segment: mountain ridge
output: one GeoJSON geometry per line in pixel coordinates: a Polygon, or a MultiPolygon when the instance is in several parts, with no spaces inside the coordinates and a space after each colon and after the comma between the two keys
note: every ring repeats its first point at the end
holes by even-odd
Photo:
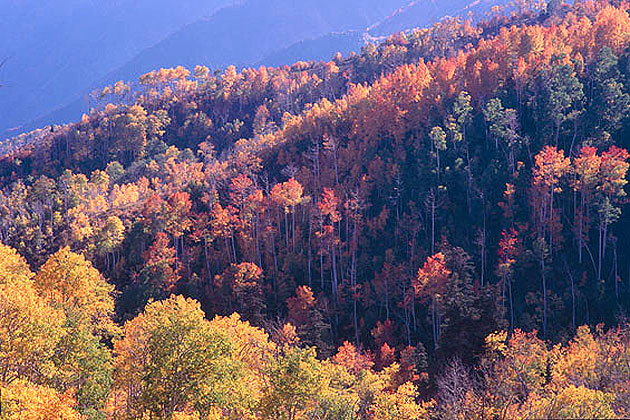
{"type": "MultiPolygon", "coordinates": [[[[365,43],[359,37],[352,35],[339,37],[335,32],[360,31],[364,32],[377,31],[375,41],[384,33],[383,25],[387,24],[392,32],[433,24],[439,15],[424,16],[421,8],[413,8],[417,1],[391,0],[388,7],[378,1],[380,11],[374,11],[362,2],[360,8],[365,16],[354,19],[354,29],[337,30],[343,26],[340,20],[344,12],[334,12],[329,17],[313,18],[312,24],[293,38],[277,33],[273,45],[251,44],[243,35],[240,42],[219,44],[209,50],[204,39],[217,39],[231,27],[242,25],[245,21],[242,15],[236,12],[248,13],[252,16],[259,12],[270,19],[267,26],[278,26],[271,23],[283,16],[285,22],[292,16],[300,15],[296,12],[292,15],[281,7],[277,7],[280,13],[265,9],[268,5],[252,0],[222,7],[212,15],[189,23],[176,32],[141,51],[128,61],[90,84],[90,86],[65,103],[23,124],[20,131],[24,132],[55,123],[63,123],[75,120],[88,110],[87,93],[119,80],[128,81],[135,80],[142,74],[158,68],[182,65],[190,68],[198,64],[206,65],[214,69],[226,67],[233,64],[240,68],[264,63],[289,64],[299,59],[327,60],[337,52],[335,37],[341,43],[341,53],[358,52],[365,43]],[[408,13],[407,21],[390,23],[390,19],[398,18],[401,14],[408,13]],[[310,57],[299,56],[300,48],[311,49],[310,57]],[[217,20],[224,22],[220,28],[212,27],[217,20]],[[379,20],[365,15],[368,11],[379,20]]],[[[261,34],[250,33],[250,38],[257,40],[264,38],[269,34],[261,34]]],[[[244,27],[258,28],[253,21],[244,27]]],[[[458,10],[450,2],[448,11],[458,10]]],[[[469,3],[464,0],[459,0],[457,6],[469,3]]],[[[15,136],[15,131],[4,135],[10,137],[15,136]]],[[[353,8],[349,2],[346,7],[353,8]]]]}

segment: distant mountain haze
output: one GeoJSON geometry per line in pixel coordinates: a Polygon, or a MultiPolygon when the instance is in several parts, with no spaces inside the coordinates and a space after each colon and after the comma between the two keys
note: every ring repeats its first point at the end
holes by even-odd
{"type": "Polygon", "coordinates": [[[106,0],[5,0],[0,15],[0,59],[7,59],[6,64],[0,70],[0,79],[4,87],[0,92],[0,131],[23,124],[45,114],[85,93],[95,82],[139,53],[185,25],[204,16],[209,16],[222,7],[235,3],[231,0],[106,0]]]}
{"type": "Polygon", "coordinates": [[[447,1],[439,0],[414,0],[404,7],[397,11],[387,19],[369,28],[369,33],[373,36],[387,36],[397,32],[416,27],[426,27],[438,21],[445,16],[458,16],[467,14],[469,12],[479,15],[488,10],[495,5],[504,3],[507,4],[507,1],[492,0],[451,0],[447,1]]]}
{"type": "Polygon", "coordinates": [[[286,0],[252,0],[240,6],[224,8],[210,18],[201,20],[189,25],[152,47],[144,51],[112,75],[113,79],[126,79],[157,68],[181,65],[189,67],[199,64],[207,65],[213,68],[223,68],[232,64],[238,66],[252,65],[274,51],[291,45],[296,42],[337,31],[364,30],[372,23],[384,17],[397,7],[405,3],[405,0],[347,0],[342,2],[331,0],[305,1],[286,0]]]}
{"type": "MultiPolygon", "coordinates": [[[[71,79],[64,83],[56,82],[57,88],[46,91],[46,95],[56,95],[54,103],[39,104],[38,110],[48,108],[48,113],[30,111],[27,118],[20,121],[23,126],[9,135],[53,123],[63,123],[77,118],[88,109],[83,98],[89,91],[118,80],[134,80],[142,74],[158,68],[182,65],[188,67],[203,64],[215,69],[230,65],[245,66],[255,64],[269,54],[303,40],[314,38],[333,32],[341,32],[351,30],[364,30],[406,4],[409,0],[348,0],[344,1],[322,0],[314,1],[278,0],[252,0],[245,2],[229,2],[229,6],[210,16],[199,13],[200,18],[171,33],[165,30],[163,39],[139,52],[135,44],[129,46],[127,39],[133,35],[126,36],[118,43],[107,40],[101,43],[103,49],[118,47],[136,51],[128,60],[110,60],[110,64],[115,61],[115,66],[105,66],[103,58],[99,56],[101,63],[88,68],[77,64],[76,72],[81,74],[87,82],[77,89],[71,79]]],[[[0,133],[10,127],[7,121],[15,121],[18,116],[26,112],[16,110],[10,115],[4,113],[0,120],[0,133]]],[[[26,102],[21,96],[5,93],[1,94],[14,98],[16,107],[26,102]]],[[[0,110],[14,107],[0,96],[0,110]]],[[[80,60],[85,51],[75,49],[74,54],[76,61],[80,60]]],[[[66,77],[66,65],[53,66],[66,77]]],[[[127,28],[108,28],[108,32],[118,34],[127,28]]],[[[31,103],[38,101],[42,94],[30,94],[31,103]]],[[[121,5],[116,11],[128,6],[128,0],[120,0],[121,5]]],[[[157,31],[154,35],[159,36],[159,25],[150,26],[157,31]]],[[[143,10],[140,5],[134,5],[133,10],[143,10]]],[[[49,75],[40,85],[55,77],[49,75]]],[[[337,49],[324,55],[328,59],[337,49]]],[[[157,5],[150,13],[157,13],[157,5]]],[[[142,31],[134,27],[133,32],[142,31]]],[[[146,18],[138,18],[143,22],[146,18]]]]}
{"type": "Polygon", "coordinates": [[[287,47],[272,52],[254,65],[257,66],[279,66],[300,61],[317,61],[330,59],[333,54],[339,52],[345,56],[352,52],[358,52],[365,42],[365,31],[346,31],[338,33],[331,33],[315,38],[299,41],[287,47]]]}
{"type": "Polygon", "coordinates": [[[338,51],[344,54],[361,49],[366,35],[380,37],[411,28],[430,25],[445,15],[465,13],[469,10],[480,10],[498,2],[487,0],[455,0],[447,2],[432,0],[250,0],[244,1],[216,0],[68,0],[61,2],[50,0],[9,0],[8,12],[0,16],[0,26],[9,34],[0,38],[0,58],[7,56],[9,61],[0,70],[0,80],[6,87],[0,90],[0,139],[52,123],[63,123],[77,119],[88,110],[85,98],[88,93],[118,80],[134,81],[142,74],[155,69],[180,65],[190,68],[201,63],[213,69],[222,69],[229,65],[247,66],[291,64],[296,61],[329,59],[338,51]]]}
{"type": "Polygon", "coordinates": [[[331,33],[312,39],[302,40],[288,47],[272,52],[256,65],[276,66],[295,62],[299,60],[325,60],[330,58],[333,53],[340,52],[345,55],[353,51],[358,52],[366,41],[366,35],[369,40],[384,38],[395,33],[421,27],[427,27],[447,16],[460,16],[471,12],[478,16],[489,10],[493,6],[502,2],[494,0],[453,0],[449,2],[443,2],[435,0],[415,0],[394,11],[384,19],[379,20],[364,31],[347,31],[340,33],[331,33]]]}

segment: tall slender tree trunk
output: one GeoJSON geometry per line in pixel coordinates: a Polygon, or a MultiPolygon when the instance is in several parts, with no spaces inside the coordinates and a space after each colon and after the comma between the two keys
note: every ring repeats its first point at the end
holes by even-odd
{"type": "Polygon", "coordinates": [[[547,334],[547,288],[545,271],[544,250],[541,253],[541,272],[542,276],[543,298],[543,336],[546,340],[547,334]]]}
{"type": "Polygon", "coordinates": [[[295,218],[295,208],[292,208],[292,252],[296,253],[295,252],[295,229],[296,225],[295,218]]]}
{"type": "Polygon", "coordinates": [[[432,326],[433,334],[434,348],[437,349],[438,332],[437,327],[437,319],[436,302],[436,298],[437,297],[433,296],[432,301],[432,326]]]}
{"type": "Polygon", "coordinates": [[[411,346],[411,334],[410,330],[409,311],[407,310],[405,310],[405,322],[404,322],[406,330],[407,340],[408,346],[411,346]]]}
{"type": "Polygon", "coordinates": [[[602,240],[602,258],[605,259],[606,255],[607,238],[608,234],[607,235],[608,222],[606,219],[604,222],[604,228],[602,240]]]}
{"type": "Polygon", "coordinates": [[[233,259],[235,263],[238,261],[236,247],[236,241],[234,236],[232,233],[231,238],[232,249],[233,255],[233,259]]]}
{"type": "Polygon", "coordinates": [[[389,276],[385,276],[385,304],[386,314],[386,318],[388,321],[390,317],[389,306],[389,276]]]}
{"type": "Polygon", "coordinates": [[[571,304],[572,322],[572,331],[575,332],[576,330],[576,301],[575,284],[573,275],[565,259],[564,263],[566,271],[570,281],[571,293],[571,300],[572,306],[571,304]]]}
{"type": "Polygon", "coordinates": [[[549,225],[550,223],[549,230],[549,235],[550,239],[549,244],[549,254],[553,256],[553,240],[554,222],[554,218],[553,220],[554,214],[554,187],[553,182],[551,187],[550,204],[550,212],[549,225]]]}
{"type": "Polygon", "coordinates": [[[512,332],[514,329],[514,311],[513,307],[512,286],[512,282],[510,277],[507,278],[508,284],[508,291],[510,310],[510,328],[512,332]]]}
{"type": "Polygon", "coordinates": [[[285,239],[287,252],[289,252],[290,248],[289,241],[289,228],[288,215],[285,211],[284,213],[285,225],[285,239]]]}
{"type": "Polygon", "coordinates": [[[309,221],[308,242],[307,257],[308,279],[308,284],[312,289],[312,232],[312,225],[311,214],[309,210],[309,221]]]}
{"type": "Polygon", "coordinates": [[[579,236],[578,256],[578,260],[582,265],[582,249],[584,246],[584,229],[584,193],[583,193],[581,194],[580,195],[580,215],[579,232],[580,238],[579,236]]]}
{"type": "Polygon", "coordinates": [[[472,175],[470,158],[469,153],[469,148],[467,140],[465,145],[466,149],[467,171],[467,199],[468,215],[472,214],[472,200],[471,196],[472,184],[472,175]]]}
{"type": "Polygon", "coordinates": [[[598,265],[597,278],[598,282],[601,281],[601,276],[603,253],[602,254],[603,241],[602,237],[603,233],[603,223],[601,220],[599,224],[598,241],[598,265]]]}
{"type": "Polygon", "coordinates": [[[211,279],[212,279],[210,261],[208,249],[209,246],[207,238],[204,238],[204,256],[206,271],[207,276],[208,280],[208,284],[212,285],[211,284],[212,282],[211,279]]]}
{"type": "Polygon", "coordinates": [[[411,292],[411,312],[412,318],[414,325],[414,332],[416,331],[417,325],[415,309],[415,292],[413,284],[414,274],[414,269],[413,265],[415,258],[415,231],[414,234],[414,238],[411,243],[411,248],[410,269],[409,284],[411,292]]]}
{"type": "Polygon", "coordinates": [[[261,250],[260,237],[260,213],[258,212],[256,213],[255,230],[255,239],[256,249],[257,259],[260,267],[262,268],[263,266],[262,254],[261,250]]]}
{"type": "Polygon", "coordinates": [[[225,247],[226,253],[228,257],[228,262],[229,264],[232,263],[232,256],[231,249],[229,243],[229,239],[226,235],[224,238],[225,243],[225,247]]]}
{"type": "Polygon", "coordinates": [[[430,201],[431,209],[431,255],[435,255],[435,221],[436,201],[435,192],[433,189],[431,192],[431,203],[430,201]]]}
{"type": "Polygon", "coordinates": [[[320,285],[322,290],[324,289],[324,275],[323,258],[323,254],[324,253],[320,252],[320,281],[321,281],[320,285]]]}
{"type": "Polygon", "coordinates": [[[357,246],[356,239],[356,231],[357,227],[355,222],[355,225],[353,235],[354,239],[351,267],[351,277],[353,308],[353,324],[355,332],[355,344],[358,348],[359,342],[358,322],[357,307],[357,295],[356,290],[357,286],[356,269],[356,255],[357,251],[356,246],[357,246]]]}
{"type": "Polygon", "coordinates": [[[332,267],[332,294],[334,299],[337,304],[338,300],[337,291],[338,289],[337,265],[336,258],[336,247],[334,241],[335,236],[334,235],[334,227],[333,229],[333,235],[331,241],[331,245],[332,267]]]}
{"type": "Polygon", "coordinates": [[[278,271],[278,260],[274,236],[272,233],[271,238],[271,242],[272,254],[274,266],[274,275],[273,284],[275,290],[277,285],[278,271]]]}
{"type": "MultiPolygon", "coordinates": [[[[343,279],[343,273],[348,273],[345,270],[343,254],[343,251],[341,237],[341,223],[338,223],[338,236],[339,240],[337,244],[338,248],[337,250],[338,252],[338,256],[339,264],[338,271],[342,276],[343,279]]],[[[348,234],[347,230],[345,234],[348,234]]],[[[350,240],[347,241],[350,242],[350,240]]]]}
{"type": "Polygon", "coordinates": [[[618,267],[617,250],[616,243],[613,243],[613,254],[614,262],[613,260],[614,268],[614,275],[615,289],[615,293],[617,304],[619,301],[619,284],[618,267]]]}

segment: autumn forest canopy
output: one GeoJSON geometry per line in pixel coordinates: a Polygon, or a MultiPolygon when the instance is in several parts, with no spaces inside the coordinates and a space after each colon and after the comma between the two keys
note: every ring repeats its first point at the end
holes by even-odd
{"type": "Polygon", "coordinates": [[[298,62],[291,66],[212,70],[203,65],[160,69],[98,90],[90,111],[77,122],[40,129],[0,143],[0,419],[365,419],[629,418],[630,414],[630,216],[627,190],[630,150],[630,3],[614,0],[577,0],[571,3],[520,0],[478,18],[446,18],[431,27],[398,34],[347,56],[337,55],[329,62],[298,62]]]}

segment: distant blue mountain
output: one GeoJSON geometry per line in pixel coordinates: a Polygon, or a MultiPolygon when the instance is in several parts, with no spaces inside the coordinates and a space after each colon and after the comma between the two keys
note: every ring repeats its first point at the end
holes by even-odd
{"type": "Polygon", "coordinates": [[[92,86],[98,80],[130,60],[140,52],[201,17],[213,15],[221,7],[234,4],[233,0],[2,0],[0,8],[0,61],[6,60],[0,71],[0,133],[46,114],[57,107],[67,104],[92,86]]]}
{"type": "Polygon", "coordinates": [[[256,63],[256,66],[280,66],[294,63],[298,61],[318,61],[331,59],[333,55],[338,52],[345,56],[353,52],[359,52],[364,43],[365,31],[349,31],[341,33],[330,33],[317,38],[300,41],[288,47],[273,52],[269,54],[263,59],[256,63]]]}
{"type": "Polygon", "coordinates": [[[237,67],[291,64],[296,61],[330,59],[336,52],[347,53],[360,50],[367,35],[378,38],[411,28],[428,26],[445,16],[484,11],[494,5],[508,0],[331,0],[108,0],[3,0],[9,2],[8,13],[0,16],[0,28],[16,28],[6,38],[0,37],[0,60],[4,54],[10,58],[0,71],[0,82],[8,86],[0,89],[0,138],[53,123],[62,123],[77,119],[88,110],[85,98],[89,92],[118,80],[135,80],[142,74],[158,68],[181,65],[191,68],[200,63],[218,70],[234,63],[237,67]]]}
{"type": "Polygon", "coordinates": [[[344,55],[354,52],[359,52],[366,42],[372,42],[376,39],[381,39],[395,33],[430,26],[446,16],[461,16],[466,15],[470,12],[480,17],[493,6],[502,2],[495,0],[453,0],[448,2],[432,0],[415,0],[396,10],[383,19],[376,22],[363,31],[348,31],[341,33],[331,33],[312,39],[302,40],[288,47],[275,51],[256,64],[276,66],[293,63],[297,61],[326,60],[331,58],[335,53],[340,52],[344,55]]]}
{"type": "Polygon", "coordinates": [[[109,76],[110,80],[134,78],[140,74],[157,68],[181,65],[188,67],[203,64],[215,69],[235,65],[239,67],[253,65],[275,51],[288,47],[297,42],[323,36],[332,32],[365,31],[367,27],[381,20],[397,8],[405,5],[409,0],[319,0],[315,1],[279,0],[250,0],[246,3],[222,9],[210,18],[200,20],[183,28],[152,47],[145,50],[109,76]]]}
{"type": "Polygon", "coordinates": [[[462,16],[470,12],[476,15],[482,15],[492,7],[498,4],[508,4],[508,0],[451,0],[447,1],[439,0],[413,0],[406,6],[398,10],[386,19],[374,25],[369,29],[369,33],[373,36],[387,36],[394,33],[418,27],[425,27],[435,23],[446,16],[462,16]]]}
{"type": "MultiPolygon", "coordinates": [[[[157,68],[181,65],[192,67],[197,64],[203,64],[215,69],[234,64],[240,67],[253,65],[272,53],[302,40],[314,38],[333,32],[356,30],[364,31],[370,25],[381,20],[394,10],[406,4],[408,0],[250,0],[233,3],[210,16],[200,18],[171,33],[165,32],[163,39],[139,51],[127,60],[109,68],[106,73],[94,71],[94,66],[86,69],[79,65],[74,65],[76,72],[91,73],[92,77],[87,84],[80,84],[81,89],[68,88],[68,80],[55,80],[56,89],[50,88],[46,95],[58,95],[52,107],[49,100],[37,108],[48,108],[48,113],[30,113],[32,122],[22,125],[21,131],[56,122],[61,123],[78,118],[88,108],[83,98],[89,91],[118,80],[135,80],[139,75],[157,68]]],[[[0,132],[8,126],[3,120],[15,120],[15,117],[0,117],[0,132]]],[[[59,66],[60,74],[67,76],[68,66],[59,66]]],[[[76,60],[85,52],[76,50],[71,53],[76,60]]],[[[0,114],[7,103],[3,103],[0,91],[0,114]]],[[[113,48],[116,42],[110,41],[103,48],[113,48]]],[[[162,13],[168,15],[168,8],[164,8],[162,13]]],[[[37,95],[32,95],[33,102],[37,101],[37,95]]],[[[119,2],[127,2],[132,0],[119,0],[119,2]]],[[[331,54],[326,53],[328,59],[331,54]]]]}

